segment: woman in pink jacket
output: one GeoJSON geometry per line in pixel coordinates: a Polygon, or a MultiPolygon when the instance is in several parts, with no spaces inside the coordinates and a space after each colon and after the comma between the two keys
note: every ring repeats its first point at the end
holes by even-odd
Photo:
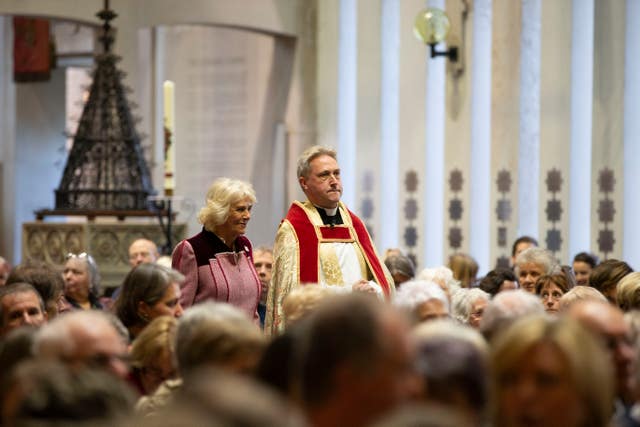
{"type": "Polygon", "coordinates": [[[186,278],[181,287],[181,304],[185,308],[206,300],[213,300],[227,302],[240,308],[257,321],[257,306],[259,301],[261,285],[253,263],[251,242],[244,235],[251,216],[251,208],[256,201],[255,192],[250,183],[228,178],[219,178],[213,182],[206,195],[206,205],[199,211],[198,218],[203,225],[202,231],[194,236],[180,242],[173,251],[172,260],[172,267],[182,273],[186,278]]]}

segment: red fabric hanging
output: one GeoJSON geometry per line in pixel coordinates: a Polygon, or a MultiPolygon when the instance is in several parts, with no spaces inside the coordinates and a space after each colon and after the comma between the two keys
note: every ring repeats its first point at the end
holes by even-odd
{"type": "Polygon", "coordinates": [[[14,31],[14,80],[17,82],[24,82],[45,81],[50,78],[51,60],[49,20],[24,17],[13,17],[14,31]]]}

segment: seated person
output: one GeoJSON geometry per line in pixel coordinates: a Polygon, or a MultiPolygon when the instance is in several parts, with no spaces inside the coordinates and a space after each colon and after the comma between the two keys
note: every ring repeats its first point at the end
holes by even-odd
{"type": "Polygon", "coordinates": [[[63,274],[63,278],[65,282],[65,286],[64,290],[66,299],[74,309],[90,310],[88,309],[103,309],[103,306],[99,299],[100,293],[100,277],[97,264],[92,256],[84,252],[79,254],[68,254],[64,267],[63,274]]]}
{"type": "Polygon", "coordinates": [[[30,285],[26,283],[14,283],[0,288],[0,338],[6,335],[11,331],[25,325],[40,326],[47,322],[47,315],[43,300],[36,290],[30,285]]]}
{"type": "Polygon", "coordinates": [[[64,297],[64,281],[58,269],[49,263],[32,260],[28,260],[14,267],[7,280],[7,284],[22,282],[32,285],[38,292],[44,301],[45,306],[48,317],[51,321],[59,312],[69,311],[71,307],[64,297]]]}
{"type": "Polygon", "coordinates": [[[126,277],[121,288],[121,292],[115,303],[115,313],[129,331],[132,340],[156,317],[163,316],[180,317],[183,311],[180,303],[181,285],[185,278],[177,271],[154,264],[141,264],[130,271],[126,277]]]}

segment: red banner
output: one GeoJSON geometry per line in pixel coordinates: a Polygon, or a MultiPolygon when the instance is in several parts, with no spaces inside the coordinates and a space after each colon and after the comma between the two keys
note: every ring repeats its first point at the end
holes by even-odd
{"type": "Polygon", "coordinates": [[[24,82],[43,81],[48,80],[50,76],[51,60],[49,20],[24,17],[13,17],[14,31],[14,80],[17,82],[24,82]]]}

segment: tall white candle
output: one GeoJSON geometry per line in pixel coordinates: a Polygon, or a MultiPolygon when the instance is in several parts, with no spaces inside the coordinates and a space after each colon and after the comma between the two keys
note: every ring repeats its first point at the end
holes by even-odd
{"type": "Polygon", "coordinates": [[[175,188],[175,86],[172,81],[166,80],[163,85],[164,103],[164,172],[164,190],[165,196],[172,196],[175,188]]]}

